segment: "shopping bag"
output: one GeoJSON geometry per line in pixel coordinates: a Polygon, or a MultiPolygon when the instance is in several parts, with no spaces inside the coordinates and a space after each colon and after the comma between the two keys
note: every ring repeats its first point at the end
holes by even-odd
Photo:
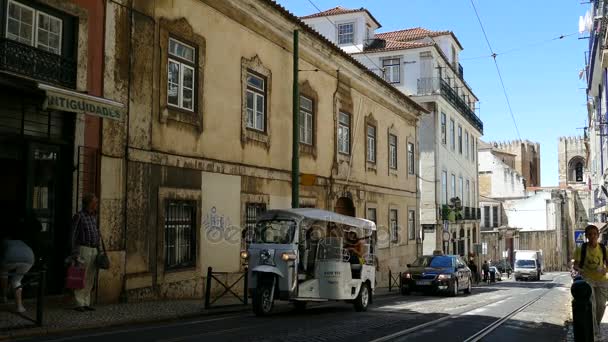
{"type": "Polygon", "coordinates": [[[66,283],[66,288],[71,289],[83,289],[85,286],[85,267],[78,265],[70,265],[67,270],[66,283]]]}

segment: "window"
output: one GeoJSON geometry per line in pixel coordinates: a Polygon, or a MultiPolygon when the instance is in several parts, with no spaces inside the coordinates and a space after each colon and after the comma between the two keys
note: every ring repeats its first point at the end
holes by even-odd
{"type": "Polygon", "coordinates": [[[415,215],[415,210],[408,210],[408,239],[413,241],[416,237],[416,227],[415,222],[416,224],[415,215]]]}
{"type": "Polygon", "coordinates": [[[252,241],[254,237],[255,227],[256,221],[259,215],[266,211],[266,203],[246,203],[246,208],[245,213],[246,215],[245,220],[245,224],[246,234],[244,238],[246,242],[252,241]]]}
{"type": "Polygon", "coordinates": [[[441,113],[441,141],[444,146],[447,142],[446,131],[446,115],[445,113],[441,113]]]}
{"type": "Polygon", "coordinates": [[[461,155],[463,152],[462,146],[463,140],[462,142],[463,135],[462,137],[463,130],[462,132],[462,128],[459,124],[458,129],[458,150],[461,155]]]}
{"type": "Polygon", "coordinates": [[[512,190],[514,190],[514,173],[511,173],[511,182],[512,190]]]}
{"type": "Polygon", "coordinates": [[[397,138],[394,134],[389,134],[389,168],[393,169],[397,169],[397,138]]]}
{"type": "Polygon", "coordinates": [[[469,153],[469,135],[468,131],[465,131],[464,150],[465,154],[465,158],[468,159],[469,153]]]}
{"type": "MultiPolygon", "coordinates": [[[[459,192],[458,197],[462,200],[463,200],[463,195],[464,191],[463,189],[464,185],[463,178],[461,177],[459,177],[459,192]]],[[[464,202],[460,202],[462,203],[464,202]]]]}
{"type": "Polygon", "coordinates": [[[377,223],[376,208],[367,208],[367,219],[375,223],[377,223]]]}
{"type": "Polygon", "coordinates": [[[484,213],[483,211],[484,217],[484,227],[490,227],[490,222],[491,224],[490,217],[490,207],[488,206],[484,206],[484,213]]]}
{"type": "Polygon", "coordinates": [[[451,198],[456,197],[456,178],[454,174],[451,174],[451,198]]]}
{"type": "Polygon", "coordinates": [[[471,195],[472,193],[471,201],[472,207],[477,207],[478,205],[476,194],[476,190],[475,183],[476,182],[472,181],[472,188],[471,195]]]}
{"type": "Polygon", "coordinates": [[[474,161],[475,161],[476,156],[475,141],[471,136],[471,152],[472,150],[471,156],[471,160],[474,161]]]}
{"type": "Polygon", "coordinates": [[[383,59],[382,64],[384,71],[384,78],[387,82],[392,83],[400,83],[400,58],[393,58],[389,59],[383,59]]]}
{"type": "Polygon", "coordinates": [[[344,154],[350,154],[350,114],[342,112],[339,113],[338,134],[338,152],[344,154]]]}
{"type": "Polygon", "coordinates": [[[391,241],[394,242],[398,242],[399,238],[398,225],[398,210],[394,209],[390,209],[389,214],[390,231],[391,241]]]}
{"type": "Polygon", "coordinates": [[[455,123],[453,119],[450,119],[450,145],[452,150],[455,150],[455,123]]]}
{"type": "Polygon", "coordinates": [[[8,3],[8,8],[6,28],[6,37],[13,40],[53,53],[61,55],[61,40],[63,23],[61,19],[57,18],[46,13],[21,4],[15,1],[10,0],[8,3]]]}
{"type": "Polygon", "coordinates": [[[265,121],[266,105],[265,101],[266,95],[266,78],[258,75],[248,70],[247,77],[246,104],[247,114],[247,127],[253,129],[264,132],[265,130],[265,121]]]}
{"type": "Polygon", "coordinates": [[[471,203],[470,188],[470,183],[468,179],[466,181],[466,187],[465,198],[463,202],[465,206],[471,207],[471,203]]]}
{"type": "Polygon", "coordinates": [[[168,104],[176,107],[190,111],[194,111],[194,105],[195,59],[195,49],[170,37],[169,42],[168,78],[168,104]]]}
{"type": "Polygon", "coordinates": [[[313,145],[313,100],[304,96],[300,96],[300,106],[299,129],[299,136],[300,142],[309,145],[313,145]]]}
{"type": "Polygon", "coordinates": [[[504,181],[505,185],[507,184],[508,180],[508,170],[506,167],[504,170],[504,181]]]}
{"type": "Polygon", "coordinates": [[[376,127],[371,125],[367,125],[367,147],[366,160],[371,163],[375,163],[376,161],[376,127]]]}
{"type": "Polygon", "coordinates": [[[354,42],[354,23],[350,22],[352,23],[348,23],[338,24],[338,45],[349,44],[353,44],[354,42]]]}
{"type": "Polygon", "coordinates": [[[414,144],[412,143],[408,143],[408,173],[411,174],[415,174],[415,163],[414,144]]]}
{"type": "Polygon", "coordinates": [[[447,182],[447,173],[446,171],[442,171],[441,184],[441,189],[442,193],[441,203],[443,204],[447,204],[448,202],[447,182]]]}
{"type": "Polygon", "coordinates": [[[171,200],[166,202],[164,222],[165,234],[165,265],[167,269],[173,269],[194,266],[196,262],[196,201],[185,201],[171,200]]]}
{"type": "Polygon", "coordinates": [[[499,225],[498,208],[498,206],[494,206],[492,207],[493,221],[493,227],[498,227],[499,225]]]}

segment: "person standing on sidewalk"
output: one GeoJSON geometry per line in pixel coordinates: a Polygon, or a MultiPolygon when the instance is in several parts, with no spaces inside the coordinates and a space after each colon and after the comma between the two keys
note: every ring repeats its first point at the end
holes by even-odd
{"type": "Polygon", "coordinates": [[[18,238],[18,234],[14,228],[8,228],[9,231],[3,231],[3,237],[0,244],[0,256],[1,260],[0,267],[0,286],[2,290],[2,302],[6,302],[6,296],[8,289],[8,279],[10,273],[10,285],[14,291],[14,295],[16,306],[16,312],[21,313],[26,311],[22,301],[22,286],[21,281],[26,273],[31,269],[35,261],[34,253],[30,247],[18,238]]]}
{"type": "Polygon", "coordinates": [[[600,338],[600,324],[604,314],[608,297],[608,279],[606,276],[607,258],[605,245],[598,243],[599,235],[599,229],[594,225],[588,225],[585,229],[585,235],[588,241],[576,249],[574,267],[582,276],[585,281],[592,287],[592,296],[591,300],[594,331],[596,338],[600,338]]]}
{"type": "Polygon", "coordinates": [[[98,201],[96,196],[91,193],[85,193],[82,199],[82,210],[74,215],[72,222],[72,254],[73,262],[82,263],[86,270],[85,275],[85,287],[82,289],[74,290],[75,299],[77,306],[75,310],[80,312],[96,310],[90,306],[91,293],[94,283],[94,279],[97,270],[96,263],[96,259],[100,242],[100,235],[97,220],[97,211],[98,201]]]}

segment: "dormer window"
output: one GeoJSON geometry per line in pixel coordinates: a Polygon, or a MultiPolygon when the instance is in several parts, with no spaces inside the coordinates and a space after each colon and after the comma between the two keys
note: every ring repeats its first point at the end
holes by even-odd
{"type": "Polygon", "coordinates": [[[354,23],[352,22],[348,22],[350,23],[346,23],[338,24],[338,45],[353,44],[354,42],[354,23]]]}

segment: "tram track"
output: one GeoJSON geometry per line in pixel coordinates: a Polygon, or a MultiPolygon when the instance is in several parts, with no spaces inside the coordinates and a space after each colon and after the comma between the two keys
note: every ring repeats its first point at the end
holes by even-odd
{"type": "MultiPolygon", "coordinates": [[[[491,307],[496,305],[496,303],[489,303],[467,308],[459,312],[411,327],[371,340],[370,342],[379,342],[396,341],[413,334],[418,333],[424,333],[424,331],[445,322],[454,321],[474,314],[485,308],[491,307]]],[[[530,291],[545,290],[540,294],[511,310],[482,329],[478,330],[467,338],[462,340],[465,342],[476,342],[481,340],[503,325],[516,315],[537,302],[550,292],[556,282],[556,277],[552,282],[546,285],[542,288],[535,289],[530,291]]],[[[507,300],[512,297],[506,296],[500,302],[507,300]]],[[[434,331],[429,331],[428,334],[432,335],[434,331]]]]}

